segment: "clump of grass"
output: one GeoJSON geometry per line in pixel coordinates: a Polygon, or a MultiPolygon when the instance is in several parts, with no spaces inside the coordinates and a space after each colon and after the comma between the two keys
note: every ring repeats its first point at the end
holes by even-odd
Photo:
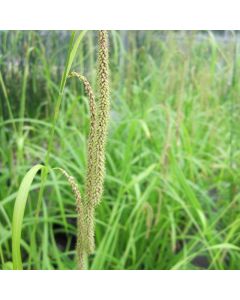
{"type": "MultiPolygon", "coordinates": [[[[229,32],[227,36],[213,32],[214,40],[205,32],[111,31],[112,54],[109,58],[114,75],[111,82],[115,100],[112,104],[113,130],[108,142],[106,184],[109,188],[104,191],[104,200],[96,210],[95,239],[97,246],[86,268],[91,269],[239,269],[240,249],[240,235],[239,209],[240,193],[239,186],[240,138],[238,126],[239,112],[238,98],[240,87],[237,76],[240,65],[238,50],[234,59],[235,42],[229,32]]],[[[0,185],[0,269],[12,269],[10,260],[14,260],[13,268],[36,269],[76,269],[76,263],[74,259],[76,226],[72,219],[76,218],[74,197],[66,180],[50,170],[50,176],[46,178],[38,217],[36,217],[36,198],[40,185],[40,176],[36,176],[29,190],[28,201],[22,222],[15,222],[15,228],[22,232],[11,253],[12,217],[19,177],[23,178],[32,163],[43,161],[45,166],[59,166],[76,179],[84,202],[86,187],[79,183],[86,181],[83,170],[85,155],[84,144],[89,116],[83,108],[83,101],[79,101],[79,82],[74,80],[65,95],[65,80],[72,69],[71,63],[74,58],[74,69],[89,70],[89,83],[94,84],[94,71],[95,52],[94,43],[95,33],[87,32],[88,39],[81,40],[85,32],[76,33],[71,40],[70,52],[68,56],[65,42],[70,36],[69,32],[50,32],[46,35],[39,32],[1,31],[1,66],[2,82],[0,86],[0,185]],[[29,74],[27,81],[23,131],[23,161],[17,154],[17,138],[23,119],[19,119],[20,100],[23,89],[25,64],[21,63],[26,54],[23,50],[34,48],[29,61],[29,74]],[[53,102],[56,110],[56,127],[52,145],[49,149],[49,164],[45,158],[53,126],[50,114],[53,102]],[[59,81],[65,57],[69,57],[60,90],[54,84],[59,81]],[[23,265],[15,266],[19,256],[12,256],[21,245],[23,265]],[[33,38],[26,43],[29,33],[33,38]],[[38,47],[40,42],[46,51],[38,47]]],[[[96,112],[99,106],[99,95],[96,94],[96,112]]],[[[13,219],[20,218],[18,213],[13,219]]]]}

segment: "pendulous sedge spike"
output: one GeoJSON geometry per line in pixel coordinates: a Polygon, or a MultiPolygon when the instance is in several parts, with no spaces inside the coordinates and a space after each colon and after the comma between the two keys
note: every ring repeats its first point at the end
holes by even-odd
{"type": "Polygon", "coordinates": [[[83,76],[76,72],[71,72],[68,77],[77,77],[83,82],[85,90],[89,98],[90,116],[90,128],[88,140],[87,173],[86,171],[85,190],[81,208],[77,213],[82,215],[78,217],[78,240],[77,244],[78,266],[79,269],[84,268],[84,260],[86,256],[94,252],[95,245],[94,238],[95,227],[94,220],[95,208],[100,202],[102,197],[105,172],[105,148],[109,116],[110,103],[109,100],[109,77],[108,54],[108,35],[106,31],[99,31],[98,38],[98,93],[99,97],[97,105],[96,105],[93,91],[87,79],[83,76]]]}

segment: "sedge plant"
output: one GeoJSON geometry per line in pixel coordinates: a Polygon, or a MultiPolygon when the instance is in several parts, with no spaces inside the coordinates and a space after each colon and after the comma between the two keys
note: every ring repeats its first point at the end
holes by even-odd
{"type": "MultiPolygon", "coordinates": [[[[240,85],[237,79],[240,65],[238,42],[231,32],[211,32],[116,31],[111,31],[111,69],[114,74],[111,83],[115,101],[111,103],[112,125],[111,137],[108,141],[106,187],[110,187],[104,193],[104,199],[96,211],[95,241],[97,245],[94,255],[85,260],[85,268],[92,269],[140,270],[173,269],[239,269],[240,253],[239,185],[240,179],[239,165],[240,159],[239,103],[240,85]]],[[[75,198],[66,180],[55,166],[64,169],[70,177],[69,182],[73,188],[73,175],[79,185],[83,204],[86,200],[85,181],[86,141],[89,119],[87,94],[84,98],[78,79],[67,79],[71,70],[79,71],[88,78],[95,92],[95,33],[90,32],[82,39],[84,32],[76,33],[69,44],[65,42],[70,36],[69,32],[45,32],[1,31],[1,36],[0,129],[0,269],[12,269],[11,240],[13,206],[20,181],[30,168],[39,162],[43,162],[28,191],[26,210],[22,222],[15,223],[13,235],[15,240],[13,254],[21,243],[21,251],[17,261],[22,257],[24,263],[19,266],[14,256],[14,268],[35,269],[76,269],[76,223],[75,198]],[[26,66],[23,60],[30,48],[34,48],[29,58],[29,75],[24,77],[26,66]],[[39,216],[35,215],[39,187],[45,191],[39,198],[41,203],[39,216]],[[42,181],[38,173],[44,170],[48,174],[46,180],[42,181]],[[26,104],[20,119],[20,104],[25,98],[26,104]],[[56,85],[60,75],[64,75],[60,90],[56,85]],[[19,144],[22,122],[24,142],[19,144]],[[56,111],[56,123],[53,127],[52,110],[56,111]],[[55,128],[52,148],[48,144],[55,128]],[[17,154],[20,148],[23,155],[23,160],[17,154]],[[66,56],[66,44],[70,50],[66,56]],[[22,238],[16,239],[20,232],[22,238]]],[[[21,204],[18,208],[19,214],[23,208],[23,195],[19,192],[21,204]]],[[[97,108],[99,95],[95,94],[97,108]]]]}
{"type": "Polygon", "coordinates": [[[51,168],[49,162],[50,152],[53,146],[53,137],[59,110],[61,103],[63,91],[67,78],[76,77],[83,82],[84,88],[89,100],[90,114],[90,127],[88,140],[87,161],[87,167],[84,196],[82,197],[75,179],[65,169],[58,167],[52,168],[53,170],[60,171],[67,179],[71,187],[76,200],[77,220],[77,269],[86,269],[87,265],[87,257],[94,252],[95,247],[94,236],[94,216],[96,207],[100,202],[102,197],[105,171],[105,145],[106,143],[110,104],[109,99],[109,77],[108,54],[108,32],[99,30],[98,37],[98,101],[95,100],[93,89],[87,79],[82,75],[76,72],[70,72],[70,68],[77,50],[78,46],[83,35],[73,44],[73,37],[71,43],[71,48],[69,52],[67,62],[61,83],[59,97],[55,109],[52,131],[51,130],[49,146],[47,153],[45,166],[39,164],[31,168],[24,177],[18,191],[13,213],[12,234],[12,247],[13,269],[23,269],[22,264],[20,247],[21,237],[21,231],[25,207],[32,182],[38,171],[42,170],[41,185],[39,194],[37,210],[39,214],[39,201],[42,199],[44,183],[47,175],[51,168]]]}

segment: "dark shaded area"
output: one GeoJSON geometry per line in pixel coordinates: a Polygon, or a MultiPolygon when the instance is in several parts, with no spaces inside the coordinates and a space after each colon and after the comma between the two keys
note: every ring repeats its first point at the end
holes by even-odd
{"type": "MultiPolygon", "coordinates": [[[[76,246],[76,235],[71,234],[71,232],[66,232],[65,228],[57,224],[56,223],[53,227],[54,235],[55,240],[58,247],[61,251],[70,251],[75,250],[76,246]]],[[[76,218],[68,218],[67,221],[68,224],[73,226],[76,227],[76,218]]],[[[68,257],[73,258],[73,254],[68,257]]]]}
{"type": "Polygon", "coordinates": [[[194,265],[200,268],[204,269],[208,269],[210,264],[210,262],[208,258],[208,257],[201,255],[200,255],[196,257],[190,262],[194,265]]]}

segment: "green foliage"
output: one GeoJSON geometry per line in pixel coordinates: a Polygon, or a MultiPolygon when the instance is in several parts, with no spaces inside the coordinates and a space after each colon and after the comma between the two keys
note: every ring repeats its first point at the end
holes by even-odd
{"type": "MultiPolygon", "coordinates": [[[[239,166],[240,158],[239,105],[240,85],[238,81],[240,62],[238,33],[227,32],[224,36],[206,32],[112,31],[109,35],[111,80],[111,108],[108,141],[106,148],[106,177],[102,204],[96,207],[96,247],[88,262],[88,269],[239,269],[240,250],[240,213],[239,166]]],[[[89,128],[89,109],[88,100],[79,82],[74,80],[65,81],[70,69],[77,70],[86,76],[95,90],[96,36],[94,32],[85,32],[75,36],[70,45],[84,35],[77,47],[70,47],[74,56],[68,55],[69,37],[66,32],[14,32],[0,32],[1,69],[0,88],[0,250],[0,269],[14,269],[11,243],[12,239],[12,219],[15,201],[21,180],[32,166],[45,162],[48,155],[48,165],[61,167],[74,177],[82,191],[87,168],[86,153],[89,128]],[[24,72],[27,49],[33,49],[28,58],[28,73],[24,72]],[[57,104],[57,108],[53,135],[53,115],[57,104]],[[66,56],[71,63],[71,68],[65,67],[66,56]],[[24,111],[20,116],[21,100],[24,111]],[[62,88],[60,95],[58,85],[60,81],[62,88]],[[51,135],[52,141],[50,149],[48,144],[51,135]]],[[[23,269],[75,269],[76,220],[77,215],[74,195],[68,183],[59,172],[55,173],[49,169],[49,175],[45,180],[39,207],[37,196],[42,185],[40,177],[35,179],[29,189],[28,200],[18,233],[18,249],[21,244],[23,269]]]]}

